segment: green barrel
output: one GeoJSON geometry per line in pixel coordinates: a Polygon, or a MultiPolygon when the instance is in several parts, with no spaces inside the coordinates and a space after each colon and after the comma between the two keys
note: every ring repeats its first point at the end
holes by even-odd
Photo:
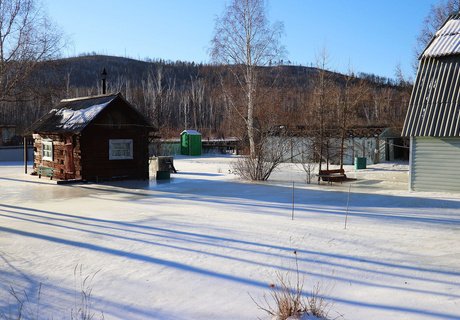
{"type": "Polygon", "coordinates": [[[170,178],[170,172],[169,170],[167,171],[157,171],[156,176],[156,180],[169,180],[170,178]]]}
{"type": "Polygon", "coordinates": [[[355,157],[354,165],[356,170],[362,169],[366,169],[367,163],[367,158],[365,157],[355,157]]]}

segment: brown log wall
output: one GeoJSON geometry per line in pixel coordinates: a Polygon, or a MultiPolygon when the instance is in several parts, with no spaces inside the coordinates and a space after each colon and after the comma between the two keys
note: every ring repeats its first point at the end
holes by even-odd
{"type": "Polygon", "coordinates": [[[81,179],[81,157],[80,138],[78,135],[48,134],[42,133],[33,135],[34,141],[34,168],[36,172],[38,166],[48,167],[54,169],[53,175],[53,179],[63,180],[72,179],[81,179]],[[66,140],[72,139],[73,147],[73,154],[75,169],[74,175],[65,171],[65,146],[66,140]],[[52,140],[53,146],[53,161],[42,160],[43,148],[42,140],[48,139],[52,140]]]}
{"type": "Polygon", "coordinates": [[[81,139],[82,161],[82,178],[85,180],[96,181],[120,178],[141,179],[149,179],[148,162],[148,134],[145,129],[137,127],[121,129],[93,126],[84,130],[81,139]],[[109,139],[133,139],[133,159],[117,160],[109,160],[109,139]]]}

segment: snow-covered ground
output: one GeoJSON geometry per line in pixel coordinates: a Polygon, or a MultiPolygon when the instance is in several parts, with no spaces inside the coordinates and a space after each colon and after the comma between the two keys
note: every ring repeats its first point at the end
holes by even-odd
{"type": "Polygon", "coordinates": [[[303,172],[293,165],[284,165],[268,183],[244,183],[229,173],[230,157],[176,158],[175,165],[179,171],[170,182],[138,181],[91,184],[57,185],[45,178],[23,175],[21,165],[0,166],[0,313],[12,314],[17,301],[8,292],[12,285],[20,295],[26,292],[32,304],[26,304],[26,311],[35,313],[36,295],[41,282],[39,318],[69,319],[70,308],[75,308],[75,286],[79,291],[80,275],[74,276],[75,265],[82,266],[83,277],[97,273],[91,282],[94,310],[102,310],[106,319],[245,319],[268,318],[251,299],[263,302],[263,296],[269,294],[269,284],[275,282],[277,272],[295,275],[296,258],[307,292],[318,282],[324,296],[333,301],[330,318],[350,319],[460,319],[460,195],[436,193],[412,193],[407,191],[407,164],[380,164],[357,172],[347,166],[347,175],[357,180],[341,184],[305,185],[303,172]],[[295,181],[295,212],[292,220],[292,181],[295,181]],[[343,228],[348,199],[349,205],[347,230],[343,228]]]}

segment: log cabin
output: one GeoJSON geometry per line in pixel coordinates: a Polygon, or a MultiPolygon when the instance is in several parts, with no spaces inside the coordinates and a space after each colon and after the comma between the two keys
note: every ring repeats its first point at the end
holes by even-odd
{"type": "Polygon", "coordinates": [[[74,180],[97,181],[115,179],[148,179],[149,175],[148,164],[149,155],[148,151],[149,133],[156,130],[147,119],[132,106],[120,93],[61,100],[57,107],[41,118],[30,128],[34,141],[34,171],[40,174],[44,172],[53,179],[62,180],[74,180]]]}

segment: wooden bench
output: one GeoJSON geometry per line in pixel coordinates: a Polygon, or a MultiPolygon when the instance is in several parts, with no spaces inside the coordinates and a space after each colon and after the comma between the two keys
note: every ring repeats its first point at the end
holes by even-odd
{"type": "Polygon", "coordinates": [[[336,169],[334,170],[320,170],[318,177],[323,180],[321,181],[327,182],[332,185],[332,182],[342,182],[348,179],[343,169],[336,169]]]}
{"type": "Polygon", "coordinates": [[[47,167],[39,166],[37,172],[40,179],[42,175],[50,178],[51,181],[53,177],[54,170],[53,168],[47,167]]]}

